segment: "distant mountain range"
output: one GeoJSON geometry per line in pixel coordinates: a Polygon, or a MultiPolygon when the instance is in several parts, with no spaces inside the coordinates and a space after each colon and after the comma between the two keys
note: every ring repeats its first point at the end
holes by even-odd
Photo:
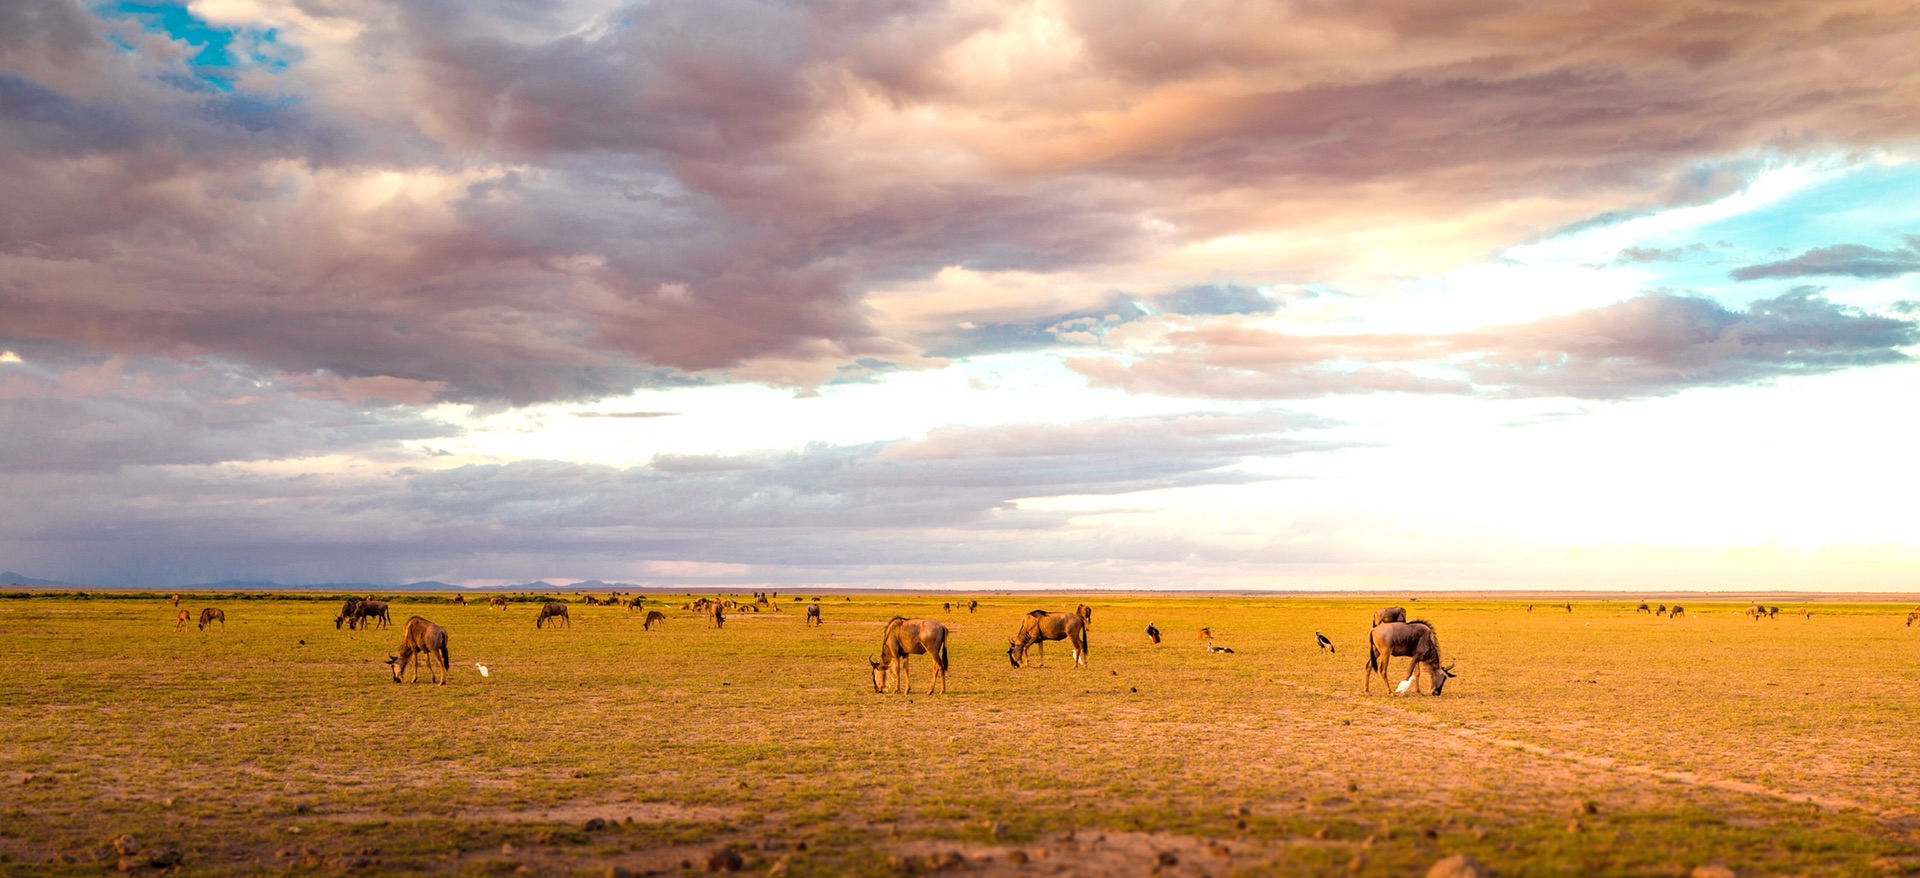
{"type": "MultiPolygon", "coordinates": [[[[224,581],[189,584],[144,586],[148,588],[188,591],[225,591],[229,592],[283,590],[360,592],[395,591],[479,591],[502,592],[525,591],[588,591],[639,590],[646,587],[631,583],[591,580],[562,586],[541,580],[519,584],[478,587],[460,586],[438,581],[421,581],[403,584],[339,583],[322,583],[289,585],[269,581],[228,580],[224,581]]],[[[7,569],[0,572],[0,586],[13,585],[41,587],[97,587],[68,582],[33,578],[7,569]]]]}

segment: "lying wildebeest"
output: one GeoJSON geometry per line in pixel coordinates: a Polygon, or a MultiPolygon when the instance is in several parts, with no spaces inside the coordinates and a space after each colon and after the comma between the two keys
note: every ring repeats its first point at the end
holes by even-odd
{"type": "Polygon", "coordinates": [[[1644,601],[1640,601],[1637,606],[1636,612],[1649,613],[1652,611],[1648,603],[1644,601]]]}
{"type": "Polygon", "coordinates": [[[1436,634],[1430,624],[1421,619],[1408,622],[1391,622],[1376,626],[1369,633],[1370,650],[1366,678],[1366,691],[1370,694],[1371,678],[1376,671],[1383,679],[1383,683],[1389,683],[1388,665],[1393,657],[1409,657],[1411,661],[1410,673],[1398,691],[1403,691],[1417,680],[1420,669],[1424,666],[1428,669],[1433,695],[1440,695],[1447,680],[1454,676],[1451,665],[1443,667],[1436,634]]]}
{"type": "Polygon", "coordinates": [[[504,597],[496,595],[489,598],[489,609],[505,610],[506,606],[506,601],[504,597]]]}
{"type": "Polygon", "coordinates": [[[870,659],[875,692],[896,691],[906,693],[911,690],[907,656],[914,654],[927,654],[935,664],[934,681],[929,687],[927,694],[933,694],[936,687],[944,695],[946,676],[949,666],[946,646],[947,628],[939,622],[921,619],[908,619],[896,616],[889,621],[883,630],[880,657],[870,659]],[[887,688],[889,674],[896,674],[892,691],[887,688]]]}
{"type": "Polygon", "coordinates": [[[710,602],[707,606],[709,626],[716,628],[724,628],[725,618],[724,607],[721,603],[715,602],[710,602]]]}
{"type": "MultiPolygon", "coordinates": [[[[1008,656],[1014,668],[1024,667],[1026,650],[1034,644],[1052,640],[1066,640],[1073,652],[1076,666],[1086,666],[1088,650],[1086,620],[1077,613],[1053,613],[1043,610],[1033,610],[1027,615],[1014,639],[1009,641],[1008,656]]],[[[1044,646],[1041,646],[1040,662],[1044,664],[1044,646]]]]}
{"type": "Polygon", "coordinates": [[[643,630],[650,630],[653,624],[657,623],[664,624],[666,618],[664,613],[658,610],[653,610],[648,612],[643,622],[643,630]]]}
{"type": "Polygon", "coordinates": [[[536,619],[536,628],[542,628],[545,621],[555,618],[562,619],[570,629],[570,618],[567,607],[564,603],[550,601],[544,604],[536,619]]]}
{"type": "Polygon", "coordinates": [[[203,631],[214,621],[219,621],[223,631],[224,629],[225,616],[223,610],[210,607],[202,610],[199,616],[198,623],[199,629],[203,631]]]}
{"type": "Polygon", "coordinates": [[[429,666],[430,681],[445,685],[449,676],[450,663],[447,645],[447,631],[441,626],[416,615],[410,617],[405,624],[399,654],[387,660],[395,683],[402,682],[402,674],[411,664],[412,668],[411,682],[417,682],[418,665],[423,661],[429,666]],[[436,682],[432,662],[437,655],[441,672],[436,682]]]}
{"type": "Polygon", "coordinates": [[[1684,607],[1677,604],[1672,606],[1668,614],[1670,619],[1676,619],[1682,616],[1685,612],[1684,607]]]}
{"type": "Polygon", "coordinates": [[[807,605],[805,614],[803,618],[803,625],[810,623],[817,625],[823,624],[819,605],[815,604],[807,605]]]}
{"type": "Polygon", "coordinates": [[[977,599],[970,599],[967,604],[968,610],[971,613],[976,612],[979,604],[977,599]]]}
{"type": "Polygon", "coordinates": [[[191,615],[189,610],[185,609],[178,609],[176,616],[177,618],[176,631],[183,630],[187,624],[191,621],[191,615]]]}
{"type": "Polygon", "coordinates": [[[1373,613],[1371,625],[1376,626],[1388,622],[1405,622],[1407,618],[1405,608],[1397,606],[1378,609],[1373,613]]]}

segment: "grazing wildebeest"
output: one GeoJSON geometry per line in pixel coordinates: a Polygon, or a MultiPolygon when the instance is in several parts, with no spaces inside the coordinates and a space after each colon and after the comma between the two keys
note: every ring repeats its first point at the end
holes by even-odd
{"type": "MultiPolygon", "coordinates": [[[[1014,639],[1009,641],[1008,656],[1014,668],[1024,667],[1026,650],[1034,644],[1052,640],[1066,640],[1073,652],[1076,666],[1086,666],[1088,652],[1086,620],[1077,613],[1053,613],[1043,610],[1029,611],[1014,639]]],[[[1041,646],[1040,662],[1044,664],[1044,646],[1041,646]]]]}
{"type": "Polygon", "coordinates": [[[1153,644],[1160,644],[1162,639],[1160,631],[1150,622],[1146,626],[1145,632],[1153,644]]]}
{"type": "Polygon", "coordinates": [[[711,601],[708,605],[708,619],[710,627],[719,628],[723,628],[725,621],[724,606],[720,603],[711,601]]]}
{"type": "Polygon", "coordinates": [[[1371,625],[1376,626],[1388,622],[1405,622],[1407,618],[1405,608],[1397,606],[1378,609],[1373,613],[1371,625]]]}
{"type": "Polygon", "coordinates": [[[1668,607],[1663,603],[1657,605],[1656,616],[1665,616],[1668,612],[1668,607]]]}
{"type": "Polygon", "coordinates": [[[536,628],[542,628],[545,621],[554,618],[562,619],[570,629],[570,618],[567,607],[564,603],[550,601],[544,604],[536,619],[536,628]]]}
{"type": "Polygon", "coordinates": [[[1318,631],[1316,631],[1314,637],[1319,648],[1332,654],[1336,654],[1337,652],[1330,640],[1318,631]]]}
{"type": "Polygon", "coordinates": [[[636,596],[626,601],[626,606],[630,609],[637,609],[643,606],[645,602],[645,598],[641,596],[636,596]]]}
{"type": "Polygon", "coordinates": [[[949,666],[946,647],[947,629],[942,623],[921,619],[908,619],[896,616],[889,621],[883,630],[880,657],[870,659],[875,692],[888,692],[888,675],[897,673],[892,691],[907,693],[911,690],[907,656],[914,654],[927,654],[935,664],[934,683],[930,684],[927,694],[932,695],[937,687],[944,695],[946,676],[949,666]]]}
{"type": "Polygon", "coordinates": [[[1742,613],[1753,620],[1757,621],[1760,617],[1764,615],[1764,609],[1756,605],[1746,608],[1742,613]]]}
{"type": "Polygon", "coordinates": [[[1652,611],[1648,603],[1644,601],[1640,601],[1637,606],[1636,612],[1649,613],[1652,611]]]}
{"type": "Polygon", "coordinates": [[[506,605],[506,601],[504,597],[495,595],[489,598],[489,609],[505,610],[506,605]]]}
{"type": "Polygon", "coordinates": [[[1451,666],[1442,667],[1437,637],[1431,625],[1423,620],[1413,620],[1409,622],[1393,622],[1375,626],[1369,633],[1369,655],[1365,689],[1370,693],[1371,677],[1376,671],[1388,684],[1390,660],[1396,657],[1409,657],[1411,662],[1410,673],[1398,691],[1403,691],[1415,682],[1423,664],[1428,669],[1434,695],[1440,695],[1447,679],[1453,676],[1451,666]]]}
{"type": "Polygon", "coordinates": [[[430,681],[445,685],[450,674],[450,663],[447,645],[447,631],[441,626],[416,615],[410,617],[405,624],[399,654],[387,660],[395,683],[403,682],[402,674],[411,664],[412,670],[411,682],[417,682],[419,664],[424,661],[429,669],[430,681]],[[436,682],[432,663],[437,655],[441,671],[436,682]]]}
{"type": "Polygon", "coordinates": [[[1920,612],[1910,612],[1906,619],[1906,627],[1912,627],[1916,621],[1920,621],[1920,612]]]}
{"type": "Polygon", "coordinates": [[[967,604],[968,610],[971,613],[976,612],[979,604],[977,599],[970,599],[967,604]]]}
{"type": "Polygon", "coordinates": [[[459,595],[457,594],[452,602],[457,605],[465,605],[466,601],[464,595],[459,595]]]}
{"type": "Polygon", "coordinates": [[[823,624],[821,616],[820,608],[818,604],[809,604],[806,608],[805,614],[803,618],[803,626],[809,623],[816,625],[823,624]]]}
{"type": "Polygon", "coordinates": [[[666,618],[664,613],[658,610],[653,610],[648,612],[643,622],[643,630],[650,630],[653,624],[657,622],[663,624],[666,618]]]}
{"type": "Polygon", "coordinates": [[[222,629],[224,631],[225,616],[223,610],[210,607],[202,610],[199,616],[198,623],[199,629],[203,631],[214,621],[219,621],[222,629]]]}
{"type": "Polygon", "coordinates": [[[191,615],[189,610],[185,609],[178,609],[176,616],[177,618],[176,631],[183,630],[187,624],[191,621],[191,615]]]}
{"type": "Polygon", "coordinates": [[[347,598],[335,620],[337,631],[345,624],[351,629],[356,630],[359,622],[358,609],[362,599],[358,598],[347,598]]]}
{"type": "Polygon", "coordinates": [[[1669,619],[1677,619],[1685,613],[1684,607],[1677,604],[1672,606],[1669,612],[1669,619]]]}
{"type": "Polygon", "coordinates": [[[1769,619],[1776,619],[1780,609],[1776,606],[1766,606],[1766,612],[1769,619]]]}

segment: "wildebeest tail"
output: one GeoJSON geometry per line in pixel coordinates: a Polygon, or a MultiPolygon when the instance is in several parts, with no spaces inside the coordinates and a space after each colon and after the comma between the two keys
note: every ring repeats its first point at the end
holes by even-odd
{"type": "Polygon", "coordinates": [[[937,658],[939,669],[943,673],[947,671],[949,667],[948,655],[946,645],[943,640],[941,644],[937,658]]]}

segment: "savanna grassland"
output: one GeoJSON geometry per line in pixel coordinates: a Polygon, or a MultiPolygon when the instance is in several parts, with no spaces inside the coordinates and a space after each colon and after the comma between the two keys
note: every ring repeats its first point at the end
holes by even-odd
{"type": "MultiPolygon", "coordinates": [[[[825,626],[808,628],[787,594],[777,612],[736,614],[718,631],[665,595],[648,603],[669,613],[664,628],[642,631],[642,611],[571,603],[572,626],[536,631],[537,603],[451,605],[446,597],[392,596],[393,629],[335,631],[338,597],[187,596],[181,607],[224,607],[225,629],[178,631],[165,595],[31,595],[0,603],[0,873],[94,875],[123,863],[113,841],[132,836],[126,867],[151,873],[154,859],[184,873],[674,873],[737,861],[744,870],[790,874],[1421,874],[1439,857],[1466,853],[1501,874],[1757,874],[1870,875],[1920,872],[1920,628],[1902,624],[1911,604],[1815,602],[1812,618],[1745,619],[1740,603],[1687,601],[1689,616],[1675,621],[1634,612],[1633,602],[1574,599],[1573,610],[1506,599],[1426,597],[1406,607],[1432,623],[1457,674],[1442,697],[1363,695],[1364,633],[1378,598],[983,595],[979,613],[940,607],[951,596],[823,595],[825,626]],[[952,670],[945,696],[874,694],[866,660],[894,614],[938,619],[950,626],[952,670]],[[1063,643],[1050,646],[1045,667],[1010,668],[1005,645],[1027,609],[1092,603],[1091,667],[1075,668],[1063,643]],[[384,664],[414,612],[450,630],[451,685],[394,685],[384,664]],[[1209,653],[1195,632],[1204,625],[1234,654],[1209,653]],[[1337,655],[1315,648],[1315,630],[1332,637],[1337,655]],[[1150,620],[1167,636],[1155,647],[1142,632],[1150,620]]],[[[917,688],[932,679],[925,656],[911,660],[917,688]]]]}

